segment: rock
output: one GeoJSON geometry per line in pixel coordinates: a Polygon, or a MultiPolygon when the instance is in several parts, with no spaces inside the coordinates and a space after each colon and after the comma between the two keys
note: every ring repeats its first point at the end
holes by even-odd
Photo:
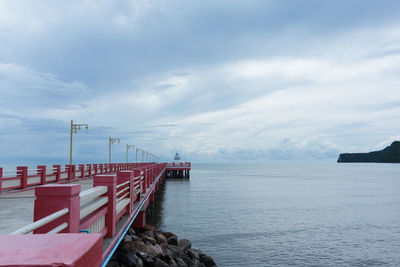
{"type": "Polygon", "coordinates": [[[172,236],[178,237],[176,235],[170,232],[165,232],[163,233],[164,235],[167,239],[171,237],[172,236]]]}
{"type": "Polygon", "coordinates": [[[200,259],[202,263],[205,263],[203,264],[207,267],[217,266],[216,265],[212,257],[208,256],[204,254],[200,254],[200,259]]]}
{"type": "Polygon", "coordinates": [[[136,235],[136,233],[133,228],[129,228],[128,231],[128,235],[136,235]]]}
{"type": "MultiPolygon", "coordinates": [[[[183,260],[188,266],[190,266],[192,262],[191,258],[185,254],[185,253],[180,250],[176,250],[174,254],[174,258],[178,259],[179,258],[183,260]]],[[[177,261],[178,265],[180,264],[177,261]]]]}
{"type": "Polygon", "coordinates": [[[120,267],[121,265],[116,261],[110,261],[107,265],[107,267],[120,267]]]}
{"type": "Polygon", "coordinates": [[[135,241],[141,241],[142,239],[136,235],[131,235],[132,240],[135,241]]]}
{"type": "Polygon", "coordinates": [[[131,236],[129,235],[125,235],[123,239],[124,242],[127,243],[131,242],[133,240],[131,236]]]}
{"type": "Polygon", "coordinates": [[[179,240],[178,244],[177,242],[178,247],[182,248],[185,252],[186,250],[191,248],[191,242],[189,240],[185,239],[180,239],[182,240],[179,240]]]}
{"type": "Polygon", "coordinates": [[[144,262],[145,264],[145,266],[154,266],[154,258],[148,256],[144,262]]]}
{"type": "Polygon", "coordinates": [[[145,252],[145,251],[147,247],[143,241],[134,241],[133,244],[133,246],[136,250],[145,252]]]}
{"type": "Polygon", "coordinates": [[[160,232],[154,232],[154,238],[155,238],[157,243],[160,244],[168,243],[167,242],[167,240],[164,234],[160,232]]]}
{"type": "Polygon", "coordinates": [[[199,260],[200,258],[199,253],[200,255],[200,251],[196,249],[189,249],[185,252],[193,259],[195,259],[199,260]]]}
{"type": "Polygon", "coordinates": [[[168,267],[170,266],[159,258],[156,258],[154,263],[154,267],[168,267]]]}
{"type": "Polygon", "coordinates": [[[154,232],[152,231],[146,231],[144,234],[145,236],[154,238],[154,232]]]}
{"type": "Polygon", "coordinates": [[[147,230],[148,231],[156,231],[156,228],[154,226],[147,224],[145,225],[144,225],[143,229],[147,230]]]}
{"type": "Polygon", "coordinates": [[[206,266],[197,259],[194,259],[192,264],[191,267],[204,267],[206,266]]]}
{"type": "Polygon", "coordinates": [[[122,263],[128,266],[136,266],[139,258],[136,256],[131,254],[127,254],[117,251],[115,254],[115,259],[120,263],[122,263]]]}
{"type": "Polygon", "coordinates": [[[153,245],[149,245],[149,248],[153,251],[155,256],[157,257],[164,256],[164,254],[162,248],[157,244],[153,245]]]}
{"type": "Polygon", "coordinates": [[[167,239],[167,243],[170,245],[175,245],[175,247],[178,243],[177,238],[176,236],[172,236],[167,239]]]}
{"type": "Polygon", "coordinates": [[[170,263],[170,267],[178,267],[177,262],[176,264],[175,260],[172,259],[170,263]]]}
{"type": "Polygon", "coordinates": [[[152,244],[153,245],[157,244],[156,243],[156,242],[155,238],[147,236],[145,237],[145,241],[146,241],[152,244]]]}
{"type": "Polygon", "coordinates": [[[176,261],[177,266],[182,267],[187,267],[188,266],[182,258],[177,258],[176,261]]]}
{"type": "Polygon", "coordinates": [[[139,252],[141,251],[137,252],[136,253],[136,254],[140,259],[145,260],[147,258],[147,254],[144,252],[139,252]]]}

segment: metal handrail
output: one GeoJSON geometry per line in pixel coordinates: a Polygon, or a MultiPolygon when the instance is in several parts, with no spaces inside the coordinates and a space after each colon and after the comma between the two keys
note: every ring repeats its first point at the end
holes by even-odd
{"type": "Polygon", "coordinates": [[[125,185],[130,183],[130,181],[128,181],[123,183],[122,183],[118,185],[117,184],[117,188],[119,188],[125,185]]]}
{"type": "Polygon", "coordinates": [[[21,228],[11,233],[11,235],[22,234],[27,234],[43,226],[48,223],[53,221],[68,213],[69,211],[69,209],[67,208],[63,208],[65,209],[60,210],[45,217],[39,220],[21,228]]]}
{"type": "Polygon", "coordinates": [[[85,217],[94,211],[101,207],[107,203],[108,203],[108,197],[99,197],[98,199],[86,204],[84,207],[81,207],[80,212],[80,219],[84,218],[85,217]]]}
{"type": "Polygon", "coordinates": [[[117,196],[130,189],[130,187],[125,187],[125,188],[121,190],[116,194],[117,196]]]}
{"type": "Polygon", "coordinates": [[[58,233],[63,230],[67,228],[68,227],[68,223],[65,222],[61,224],[50,231],[49,230],[48,234],[54,234],[58,233]]]}
{"type": "Polygon", "coordinates": [[[129,192],[128,192],[121,197],[117,199],[117,203],[118,203],[125,198],[127,198],[125,197],[129,195],[129,192]]]}
{"type": "Polygon", "coordinates": [[[104,194],[108,192],[108,187],[106,186],[97,186],[90,189],[83,191],[80,194],[79,193],[81,206],[86,202],[104,194]]]}

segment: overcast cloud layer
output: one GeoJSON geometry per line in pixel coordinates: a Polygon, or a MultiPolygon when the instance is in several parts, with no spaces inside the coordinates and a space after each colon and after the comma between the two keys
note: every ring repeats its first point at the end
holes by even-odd
{"type": "MultiPolygon", "coordinates": [[[[113,146],[113,161],[125,161],[124,149],[127,143],[136,145],[169,160],[176,150],[192,161],[334,159],[339,152],[364,151],[382,148],[400,137],[400,1],[249,1],[88,1],[28,1],[1,0],[0,5],[0,162],[67,162],[69,154],[69,124],[71,119],[89,124],[89,132],[74,136],[74,157],[76,162],[107,162],[108,136],[120,137],[122,144],[113,146]]],[[[135,153],[131,151],[130,158],[134,159],[135,153]]]]}

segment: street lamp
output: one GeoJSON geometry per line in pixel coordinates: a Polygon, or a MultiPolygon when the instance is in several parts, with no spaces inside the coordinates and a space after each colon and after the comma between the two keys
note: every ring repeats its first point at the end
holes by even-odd
{"type": "Polygon", "coordinates": [[[120,143],[120,139],[118,138],[111,138],[111,136],[109,136],[109,162],[111,165],[111,145],[115,143],[116,142],[118,142],[118,144],[120,143]]]}
{"type": "Polygon", "coordinates": [[[134,145],[131,145],[127,144],[126,147],[126,163],[128,163],[128,150],[130,149],[134,149],[134,145]]]}
{"type": "Polygon", "coordinates": [[[77,134],[77,132],[81,130],[81,127],[85,127],[87,133],[88,129],[88,124],[75,124],[74,125],[73,120],[71,120],[70,135],[70,169],[72,165],[72,146],[73,134],[77,134]]]}
{"type": "Polygon", "coordinates": [[[138,161],[138,151],[141,149],[136,147],[136,164],[138,161]]]}

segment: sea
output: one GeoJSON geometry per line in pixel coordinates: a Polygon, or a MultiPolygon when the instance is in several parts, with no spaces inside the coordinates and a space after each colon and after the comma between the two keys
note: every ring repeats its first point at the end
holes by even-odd
{"type": "Polygon", "coordinates": [[[180,239],[187,238],[192,242],[192,246],[213,257],[218,266],[400,266],[400,164],[389,164],[317,162],[268,162],[270,163],[193,164],[189,180],[169,179],[162,185],[149,219],[150,223],[154,224],[162,230],[176,233],[180,239]]]}

